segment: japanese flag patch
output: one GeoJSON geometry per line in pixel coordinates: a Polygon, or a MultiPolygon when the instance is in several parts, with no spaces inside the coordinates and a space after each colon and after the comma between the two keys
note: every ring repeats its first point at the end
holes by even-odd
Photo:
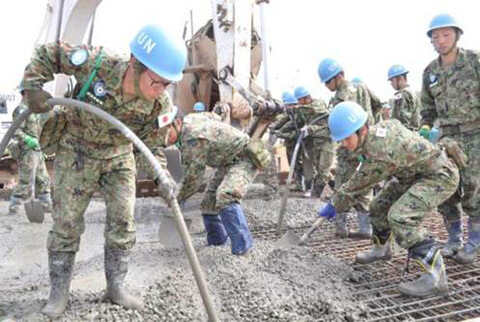
{"type": "Polygon", "coordinates": [[[387,129],[379,127],[376,130],[375,136],[378,137],[386,137],[387,131],[387,129]]]}

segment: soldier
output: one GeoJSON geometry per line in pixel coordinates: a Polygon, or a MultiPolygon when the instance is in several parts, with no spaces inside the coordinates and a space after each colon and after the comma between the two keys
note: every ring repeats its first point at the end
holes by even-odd
{"type": "Polygon", "coordinates": [[[304,147],[306,151],[305,157],[303,161],[303,166],[305,175],[306,197],[320,198],[327,183],[331,180],[330,169],[333,162],[334,146],[330,138],[327,124],[328,112],[326,104],[321,100],[317,99],[313,100],[308,90],[302,86],[295,88],[294,94],[298,102],[298,106],[295,112],[295,116],[297,124],[304,136],[304,147]],[[313,125],[312,120],[316,120],[313,125]]]}
{"type": "MultiPolygon", "coordinates": [[[[326,58],[320,62],[318,69],[320,79],[330,91],[335,92],[335,95],[330,102],[329,107],[330,109],[339,103],[345,101],[353,101],[362,106],[368,115],[368,123],[372,125],[375,121],[375,115],[382,110],[382,103],[362,82],[354,86],[346,80],[343,69],[338,62],[330,58],[326,58]]],[[[367,192],[363,197],[359,195],[357,201],[354,206],[357,211],[357,217],[359,230],[356,232],[348,232],[346,225],[346,213],[340,214],[336,221],[336,235],[343,238],[348,237],[354,237],[366,239],[371,238],[372,232],[368,217],[368,204],[371,198],[371,193],[367,192]]],[[[337,155],[337,165],[335,179],[335,189],[337,189],[343,184],[348,181],[353,174],[358,162],[357,158],[354,154],[349,152],[346,148],[339,146],[336,151],[337,155]]]]}
{"type": "MultiPolygon", "coordinates": [[[[45,159],[40,147],[38,140],[42,123],[42,119],[46,116],[42,114],[31,114],[22,124],[20,128],[15,133],[13,138],[10,142],[8,147],[12,156],[17,162],[19,172],[17,185],[13,190],[10,200],[9,213],[14,214],[18,213],[20,207],[25,200],[31,196],[34,197],[35,191],[31,191],[32,184],[30,180],[35,179],[35,189],[45,211],[50,212],[51,210],[50,180],[45,163],[45,159]],[[35,178],[32,177],[35,172],[35,178]]],[[[22,88],[19,89],[22,96],[22,102],[14,109],[13,116],[14,120],[22,113],[28,109],[23,98],[24,92],[22,88]]]]}
{"type": "Polygon", "coordinates": [[[202,183],[206,167],[210,166],[216,169],[213,177],[208,184],[201,206],[203,219],[207,236],[207,244],[216,246],[225,244],[228,236],[230,240],[232,253],[236,255],[245,255],[251,248],[253,243],[241,202],[246,193],[248,184],[253,182],[257,172],[268,165],[271,157],[269,152],[264,146],[262,141],[252,139],[245,133],[204,113],[199,114],[187,114],[184,119],[178,116],[169,128],[168,145],[176,144],[180,149],[184,174],[180,190],[177,197],[180,203],[183,202],[194,194],[202,183]]]}
{"type": "MultiPolygon", "coordinates": [[[[136,165],[132,143],[112,126],[94,115],[79,109],[68,109],[67,114],[56,113],[52,123],[58,124],[63,122],[60,133],[55,133],[59,139],[55,160],[53,203],[53,225],[48,237],[49,265],[51,288],[48,302],[42,312],[50,317],[58,317],[63,313],[68,301],[71,277],[76,253],[79,249],[80,237],[84,230],[84,213],[95,191],[103,193],[106,205],[105,252],[106,296],[110,301],[130,309],[142,309],[142,303],[127,292],[123,285],[128,269],[128,253],[135,243],[135,230],[134,213],[136,165]]],[[[75,76],[77,83],[74,93],[76,98],[98,106],[124,123],[148,145],[158,146],[157,138],[166,135],[166,129],[160,129],[159,122],[165,119],[161,115],[171,111],[171,101],[166,89],[170,83],[178,81],[182,78],[186,59],[186,50],[182,41],[173,37],[164,29],[147,24],[130,43],[131,56],[128,61],[110,53],[102,47],[93,47],[85,45],[71,45],[62,41],[38,46],[24,74],[23,85],[28,106],[35,112],[44,112],[50,108],[46,102],[50,95],[42,90],[43,84],[53,79],[54,75],[60,73],[75,76]]],[[[151,150],[165,167],[165,157],[161,149],[151,150]]],[[[147,162],[141,158],[136,161],[141,165],[147,162]]],[[[43,131],[51,124],[49,119],[43,131]]],[[[148,171],[153,175],[153,168],[149,167],[148,171]]]]}
{"type": "Polygon", "coordinates": [[[408,130],[397,120],[384,121],[372,126],[367,123],[368,115],[357,103],[347,101],[337,105],[331,113],[328,122],[332,137],[336,141],[340,141],[343,146],[357,155],[362,156],[362,161],[349,181],[341,186],[325,207],[319,211],[319,217],[334,218],[337,212],[346,211],[355,201],[356,195],[363,194],[381,181],[393,177],[373,200],[370,205],[371,220],[373,228],[373,245],[370,251],[358,253],[355,259],[357,263],[365,264],[390,259],[392,255],[391,242],[392,235],[401,247],[408,249],[408,256],[418,261],[424,272],[417,281],[401,283],[398,287],[401,294],[421,297],[439,293],[446,293],[448,289],[447,277],[441,253],[434,239],[421,225],[422,219],[454,194],[458,186],[459,178],[458,168],[445,152],[417,134],[408,130]]]}
{"type": "Polygon", "coordinates": [[[468,160],[468,165],[461,170],[461,179],[460,190],[454,199],[438,208],[439,212],[443,215],[449,236],[444,251],[445,256],[454,256],[455,260],[462,264],[468,264],[474,261],[480,245],[480,124],[480,56],[478,52],[457,47],[457,43],[463,31],[453,17],[447,14],[442,14],[434,17],[431,22],[427,34],[439,56],[426,67],[423,74],[421,124],[431,128],[434,124],[438,126],[441,138],[449,137],[459,143],[468,160]],[[462,221],[460,204],[469,217],[468,224],[468,242],[462,247],[462,221]]]}
{"type": "Polygon", "coordinates": [[[407,79],[408,70],[402,65],[393,65],[388,72],[388,81],[390,81],[391,85],[396,92],[394,96],[393,107],[390,116],[392,118],[398,119],[403,125],[411,130],[415,131],[419,131],[420,114],[421,104],[420,100],[408,84],[407,79]]]}

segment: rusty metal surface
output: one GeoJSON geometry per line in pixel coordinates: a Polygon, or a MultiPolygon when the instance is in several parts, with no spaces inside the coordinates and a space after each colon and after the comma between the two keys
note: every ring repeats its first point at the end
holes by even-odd
{"type": "MultiPolygon", "coordinates": [[[[334,227],[333,223],[327,223],[323,228],[313,234],[306,246],[325,255],[333,256],[345,261],[354,268],[356,277],[347,282],[355,298],[365,304],[370,309],[365,321],[460,321],[480,317],[480,260],[470,265],[460,265],[452,260],[446,260],[446,265],[449,282],[449,293],[445,296],[433,296],[426,298],[418,298],[402,296],[396,289],[399,282],[416,279],[420,271],[412,260],[409,266],[409,273],[404,274],[407,255],[406,250],[401,250],[389,261],[383,261],[368,265],[354,264],[354,258],[356,253],[370,248],[370,240],[340,239],[334,237],[334,227]]],[[[441,217],[436,214],[432,214],[423,221],[430,231],[441,242],[445,242],[447,237],[441,217]]],[[[273,229],[266,231],[258,231],[252,232],[256,238],[274,240],[278,238],[273,229]]],[[[293,229],[297,234],[303,233],[308,227],[293,229]]],[[[349,225],[351,229],[355,228],[354,218],[349,218],[349,225]]]]}

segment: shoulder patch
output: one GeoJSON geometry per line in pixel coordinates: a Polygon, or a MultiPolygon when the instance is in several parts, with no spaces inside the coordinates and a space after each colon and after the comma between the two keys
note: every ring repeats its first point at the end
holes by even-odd
{"type": "Polygon", "coordinates": [[[87,50],[85,49],[78,49],[71,54],[70,59],[71,64],[75,66],[80,66],[85,63],[88,58],[89,54],[87,50]]]}
{"type": "Polygon", "coordinates": [[[397,92],[394,97],[395,100],[403,99],[401,98],[403,97],[401,92],[397,92]]]}
{"type": "Polygon", "coordinates": [[[378,127],[376,130],[375,136],[378,137],[385,137],[387,133],[387,129],[385,128],[378,127]]]}
{"type": "Polygon", "coordinates": [[[100,79],[93,84],[93,91],[95,96],[99,98],[100,98],[104,97],[107,93],[107,91],[105,89],[105,83],[104,81],[100,79]]]}

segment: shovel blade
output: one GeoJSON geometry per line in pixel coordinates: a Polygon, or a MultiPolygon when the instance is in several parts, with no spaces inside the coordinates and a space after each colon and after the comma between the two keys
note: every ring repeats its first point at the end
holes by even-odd
{"type": "MultiPolygon", "coordinates": [[[[160,227],[158,232],[159,240],[164,247],[170,249],[179,248],[183,247],[182,239],[179,233],[173,217],[169,216],[163,216],[160,223],[160,227]]],[[[191,218],[184,218],[187,227],[189,230],[192,223],[191,218]]]]}
{"type": "Polygon", "coordinates": [[[301,245],[300,244],[300,238],[293,232],[289,230],[275,243],[276,248],[288,248],[301,245]]]}
{"type": "Polygon", "coordinates": [[[43,223],[45,217],[44,213],[44,209],[42,203],[37,200],[33,200],[28,202],[24,203],[24,206],[25,212],[30,223],[43,223]]]}

